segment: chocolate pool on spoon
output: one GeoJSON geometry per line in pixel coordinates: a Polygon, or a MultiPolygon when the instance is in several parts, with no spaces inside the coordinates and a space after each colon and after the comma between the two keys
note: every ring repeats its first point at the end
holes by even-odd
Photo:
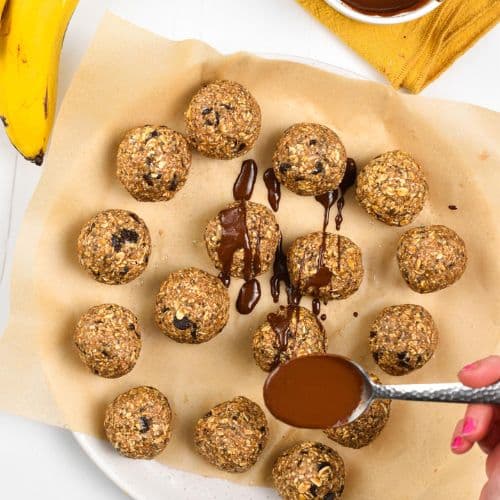
{"type": "Polygon", "coordinates": [[[500,382],[483,388],[470,388],[458,383],[380,385],[373,382],[365,370],[355,362],[341,356],[328,354],[314,354],[295,358],[275,368],[267,377],[264,387],[264,400],[269,411],[278,419],[295,427],[317,429],[322,429],[351,422],[360,416],[369,406],[374,399],[393,399],[417,401],[500,404],[500,382]]]}

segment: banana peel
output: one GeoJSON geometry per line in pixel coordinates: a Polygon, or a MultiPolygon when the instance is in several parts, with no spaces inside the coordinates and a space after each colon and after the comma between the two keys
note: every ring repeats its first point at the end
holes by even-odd
{"type": "Polygon", "coordinates": [[[57,92],[59,58],[66,29],[79,0],[0,0],[0,10],[4,6],[0,22],[0,118],[4,125],[7,134],[14,147],[27,159],[41,166],[54,121],[57,92]]]}

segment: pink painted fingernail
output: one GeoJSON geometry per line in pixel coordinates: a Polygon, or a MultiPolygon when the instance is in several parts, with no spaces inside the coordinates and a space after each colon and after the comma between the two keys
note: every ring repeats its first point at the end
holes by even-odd
{"type": "Polygon", "coordinates": [[[455,450],[460,449],[464,441],[462,437],[458,436],[456,436],[453,440],[451,446],[452,449],[455,450]]]}
{"type": "Polygon", "coordinates": [[[462,370],[471,370],[475,369],[478,365],[477,361],[472,363],[468,364],[463,367],[462,370]]]}
{"type": "Polygon", "coordinates": [[[473,418],[467,417],[464,421],[462,429],[462,434],[466,435],[474,431],[476,427],[476,423],[474,419],[473,418]]]}

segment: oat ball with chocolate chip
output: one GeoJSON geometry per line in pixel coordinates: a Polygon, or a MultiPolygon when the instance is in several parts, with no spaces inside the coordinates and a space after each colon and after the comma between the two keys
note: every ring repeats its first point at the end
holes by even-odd
{"type": "Polygon", "coordinates": [[[237,247],[232,255],[230,270],[230,276],[242,278],[252,278],[266,272],[272,265],[280,237],[280,230],[274,214],[262,204],[247,201],[233,203],[209,221],[206,227],[204,238],[209,257],[213,262],[217,269],[222,270],[223,266],[221,259],[221,253],[225,253],[228,248],[232,246],[237,247]],[[249,242],[249,250],[247,254],[247,267],[245,263],[245,255],[244,244],[235,244],[234,238],[235,234],[238,240],[249,242]],[[249,276],[245,276],[245,266],[249,273],[249,276]]]}
{"type": "Polygon", "coordinates": [[[104,427],[106,438],[119,453],[129,458],[138,458],[150,459],[155,457],[165,449],[171,437],[172,413],[167,397],[154,387],[141,386],[132,389],[118,396],[107,408],[105,412],[104,427]]]}
{"type": "Polygon", "coordinates": [[[244,472],[251,468],[257,461],[263,450],[268,440],[268,429],[266,417],[259,405],[244,397],[240,396],[228,401],[224,402],[216,406],[198,420],[195,428],[194,441],[196,449],[200,455],[213,465],[222,470],[229,472],[244,472]]]}
{"type": "Polygon", "coordinates": [[[461,237],[454,230],[442,225],[419,226],[409,230],[400,237],[397,249],[397,259],[400,271],[404,279],[412,290],[421,293],[428,293],[444,289],[459,280],[464,272],[467,264],[467,256],[465,244],[461,237]]]}
{"type": "MultiPolygon", "coordinates": [[[[387,423],[390,415],[390,411],[391,401],[384,399],[376,399],[370,405],[363,414],[352,422],[347,424],[332,427],[324,431],[328,438],[343,446],[356,449],[364,447],[371,443],[381,432],[387,423]]],[[[371,379],[379,385],[380,381],[375,375],[370,374],[371,379]]]]}
{"type": "Polygon", "coordinates": [[[261,110],[256,100],[246,88],[237,82],[224,80],[218,80],[202,86],[193,96],[185,113],[185,121],[188,139],[191,144],[198,152],[207,157],[219,159],[230,159],[244,155],[253,147],[259,135],[261,126],[261,110]]]}
{"type": "Polygon", "coordinates": [[[404,375],[423,366],[433,355],[438,345],[438,331],[430,313],[420,305],[404,304],[384,308],[378,315],[371,327],[369,337],[370,349],[374,359],[381,369],[392,375],[404,375]]]}
{"type": "Polygon", "coordinates": [[[410,154],[398,150],[385,153],[375,158],[362,168],[357,177],[356,190],[356,196],[359,202],[368,213],[383,222],[390,225],[401,226],[408,224],[413,221],[422,210],[428,194],[428,187],[423,170],[410,154]]]}
{"type": "Polygon", "coordinates": [[[253,333],[253,355],[258,366],[265,371],[271,371],[278,363],[283,363],[295,357],[311,354],[326,353],[327,337],[324,329],[314,314],[304,307],[290,305],[286,307],[282,306],[275,312],[268,314],[266,321],[253,333]]]}
{"type": "Polygon", "coordinates": [[[279,139],[272,160],[275,174],[279,181],[292,191],[300,195],[321,195],[338,187],[346,171],[346,154],[345,149],[337,134],[324,125],[312,123],[299,123],[288,128],[279,139]]]}
{"type": "Polygon", "coordinates": [[[127,283],[138,277],[146,268],[151,252],[151,242],[149,230],[142,219],[132,212],[118,209],[101,211],[84,225],[78,237],[77,248],[80,265],[98,282],[108,284],[122,284],[127,283]]]}
{"type": "Polygon", "coordinates": [[[345,483],[345,470],[344,463],[340,455],[330,447],[318,442],[307,441],[296,444],[281,454],[276,461],[272,470],[272,478],[275,487],[282,498],[288,500],[301,500],[312,499],[333,500],[341,498],[345,483]]]}
{"type": "Polygon", "coordinates": [[[364,272],[360,248],[350,239],[341,235],[319,232],[315,232],[296,239],[288,249],[287,260],[292,285],[298,289],[302,294],[314,296],[324,301],[344,299],[356,292],[360,286],[364,272]]]}
{"type": "Polygon", "coordinates": [[[141,332],[137,318],[131,311],[124,307],[114,304],[103,304],[91,308],[81,316],[74,331],[73,340],[81,359],[92,372],[102,377],[111,378],[121,377],[133,369],[138,359],[141,349],[141,332]]]}
{"type": "Polygon", "coordinates": [[[170,200],[185,184],[191,164],[191,153],[186,139],[179,133],[164,126],[155,126],[147,125],[127,131],[119,146],[117,156],[117,177],[131,195],[139,201],[163,201],[170,200]]]}
{"type": "Polygon", "coordinates": [[[227,290],[219,279],[197,268],[188,268],[172,272],[162,284],[156,298],[155,315],[156,323],[166,335],[177,342],[197,344],[205,342],[211,339],[221,332],[228,320],[229,310],[229,296],[227,290]]]}

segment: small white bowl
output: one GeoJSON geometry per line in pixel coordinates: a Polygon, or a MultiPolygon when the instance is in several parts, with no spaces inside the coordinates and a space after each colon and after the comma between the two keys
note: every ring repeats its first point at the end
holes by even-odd
{"type": "Polygon", "coordinates": [[[325,0],[330,6],[347,17],[366,23],[371,24],[385,25],[402,23],[417,19],[429,13],[442,4],[446,0],[430,0],[425,4],[415,9],[388,16],[371,15],[360,12],[355,9],[341,0],[325,0]]]}

